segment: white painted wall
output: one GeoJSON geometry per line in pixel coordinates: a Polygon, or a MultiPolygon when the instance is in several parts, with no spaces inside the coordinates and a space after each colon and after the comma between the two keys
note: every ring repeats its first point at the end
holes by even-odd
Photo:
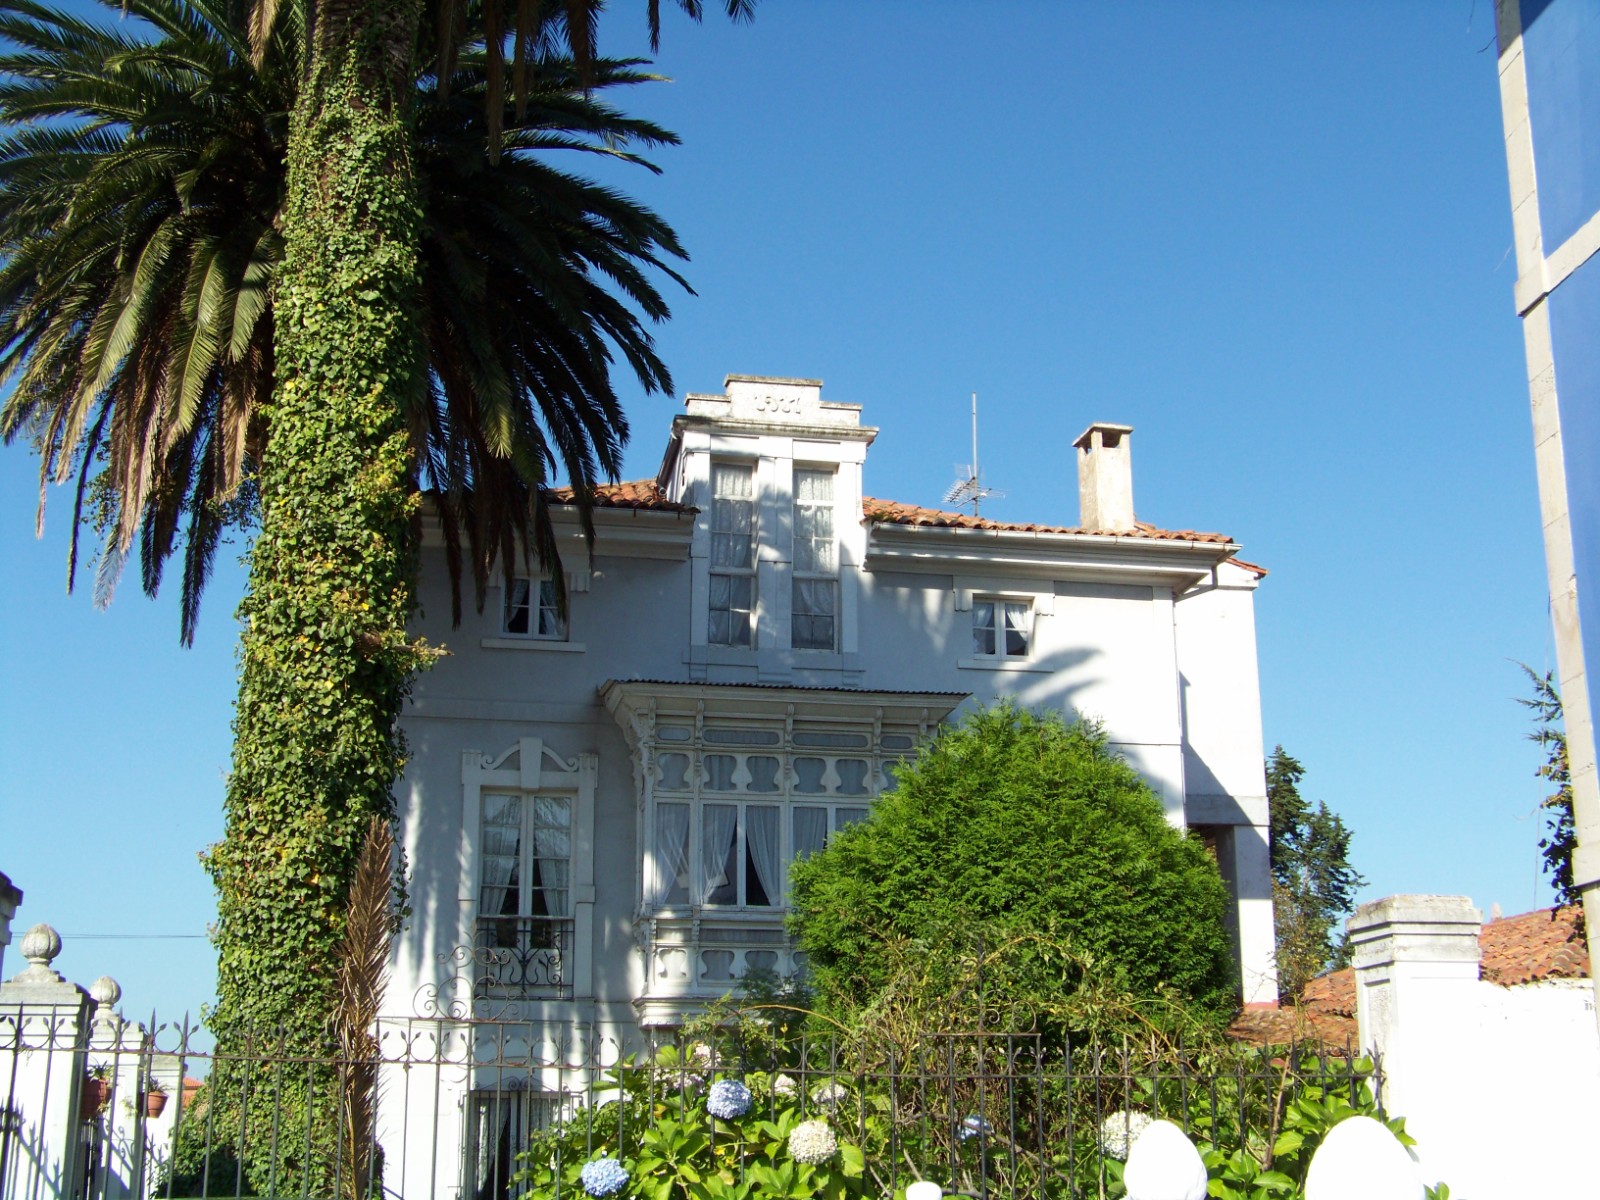
{"type": "MultiPolygon", "coordinates": [[[[399,791],[416,916],[397,944],[387,1009],[399,1017],[419,1012],[419,998],[450,972],[443,960],[472,921],[472,831],[463,832],[462,753],[502,754],[524,737],[537,736],[559,756],[596,755],[593,989],[562,1011],[580,1022],[627,1028],[643,984],[635,923],[639,903],[640,801],[627,739],[597,698],[605,681],[640,679],[966,693],[976,705],[1002,697],[1093,717],[1162,796],[1171,820],[1219,827],[1224,872],[1241,890],[1235,919],[1248,1001],[1276,1001],[1266,867],[1264,786],[1252,608],[1256,573],[1221,563],[1232,548],[1129,538],[1042,537],[873,525],[858,521],[863,462],[876,431],[861,425],[857,407],[825,403],[815,382],[730,377],[726,396],[691,396],[675,425],[661,476],[673,495],[703,507],[698,516],[598,509],[594,568],[569,523],[563,545],[572,591],[568,642],[519,641],[502,635],[499,586],[453,630],[442,547],[425,548],[419,632],[451,653],[418,681],[404,720],[411,758],[399,791]],[[731,457],[753,460],[763,492],[760,639],[750,650],[705,645],[710,464],[731,457]],[[836,464],[836,526],[840,555],[840,635],[834,653],[788,649],[788,494],[795,462],[836,464]],[[973,662],[971,602],[974,594],[1024,595],[1035,607],[1034,644],[1027,662],[973,662]]],[[[1067,514],[1039,514],[1069,525],[1067,514]]]]}
{"type": "Polygon", "coordinates": [[[1600,1172],[1600,1050],[1590,980],[1554,980],[1505,988],[1479,979],[1479,914],[1466,897],[1396,896],[1361,906],[1349,924],[1354,948],[1362,1044],[1380,1055],[1386,1078],[1385,1103],[1391,1113],[1405,1117],[1426,1182],[1444,1181],[1460,1200],[1517,1200],[1529,1196],[1594,1196],[1600,1172]]]}

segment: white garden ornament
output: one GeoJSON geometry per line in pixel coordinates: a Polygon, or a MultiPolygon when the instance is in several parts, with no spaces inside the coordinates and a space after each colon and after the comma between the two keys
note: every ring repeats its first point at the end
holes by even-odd
{"type": "Polygon", "coordinates": [[[1305,1193],[1309,1200],[1423,1200],[1425,1190],[1415,1163],[1393,1133],[1377,1120],[1366,1116],[1349,1116],[1330,1131],[1314,1155],[1306,1178],[1305,1193]]]}
{"type": "Polygon", "coordinates": [[[1207,1172],[1198,1151],[1178,1126],[1166,1120],[1154,1120],[1137,1137],[1129,1151],[1123,1177],[1129,1200],[1204,1200],[1207,1194],[1207,1172]]]}

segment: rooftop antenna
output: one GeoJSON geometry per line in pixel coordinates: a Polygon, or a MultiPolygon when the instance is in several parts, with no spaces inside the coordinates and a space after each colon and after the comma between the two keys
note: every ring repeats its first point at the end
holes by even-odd
{"type": "Polygon", "coordinates": [[[1004,498],[1005,492],[983,486],[980,481],[978,450],[978,417],[977,394],[972,392],[972,460],[970,464],[957,464],[955,469],[958,476],[956,481],[947,491],[943,499],[944,503],[959,506],[972,503],[974,518],[978,517],[980,502],[990,498],[1004,498]]]}

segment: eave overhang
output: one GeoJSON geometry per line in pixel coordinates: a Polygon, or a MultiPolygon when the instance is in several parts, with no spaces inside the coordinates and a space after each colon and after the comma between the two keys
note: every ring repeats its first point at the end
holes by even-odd
{"type": "Polygon", "coordinates": [[[1015,575],[1063,580],[1113,582],[1170,586],[1176,595],[1210,579],[1217,568],[1241,548],[1235,543],[1166,537],[955,528],[870,520],[865,564],[866,570],[943,574],[1015,575]]]}
{"type": "Polygon", "coordinates": [[[966,692],[892,691],[803,686],[612,679],[598,689],[603,704],[625,730],[631,732],[662,717],[768,718],[858,722],[877,721],[886,724],[916,726],[926,731],[943,720],[971,694],[966,692]]]}

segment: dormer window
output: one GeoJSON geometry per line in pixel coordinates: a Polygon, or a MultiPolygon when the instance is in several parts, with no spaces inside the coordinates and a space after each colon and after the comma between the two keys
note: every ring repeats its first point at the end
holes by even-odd
{"type": "Polygon", "coordinates": [[[502,630],[505,635],[555,641],[565,641],[567,637],[567,626],[558,609],[556,587],[553,580],[515,577],[506,591],[502,630]]]}
{"type": "Polygon", "coordinates": [[[836,648],[837,580],[837,547],[834,529],[834,474],[831,470],[797,469],[794,473],[792,618],[791,639],[792,648],[831,651],[836,648]]]}
{"type": "Polygon", "coordinates": [[[756,607],[756,560],[757,526],[753,465],[715,464],[713,470],[710,594],[707,639],[710,644],[751,648],[756,607]]]}

